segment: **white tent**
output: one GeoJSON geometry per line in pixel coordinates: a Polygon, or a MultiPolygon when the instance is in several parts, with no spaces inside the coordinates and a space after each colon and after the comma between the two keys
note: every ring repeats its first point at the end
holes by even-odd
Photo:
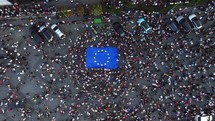
{"type": "Polygon", "coordinates": [[[0,0],[0,6],[13,5],[12,3],[11,3],[6,0],[0,0]]]}

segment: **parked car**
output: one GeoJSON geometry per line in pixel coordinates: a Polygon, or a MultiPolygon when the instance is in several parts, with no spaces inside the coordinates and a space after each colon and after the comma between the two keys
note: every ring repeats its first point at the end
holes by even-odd
{"type": "Polygon", "coordinates": [[[30,27],[29,31],[30,31],[31,36],[36,43],[36,44],[40,44],[44,42],[42,37],[41,36],[38,32],[38,28],[37,27],[33,25],[34,26],[30,27]]]}
{"type": "Polygon", "coordinates": [[[190,16],[188,17],[193,26],[194,29],[197,30],[202,28],[202,24],[201,23],[197,18],[195,14],[190,14],[192,15],[188,15],[190,16]]]}
{"type": "Polygon", "coordinates": [[[145,19],[144,18],[140,18],[137,22],[139,26],[141,26],[143,29],[144,33],[148,34],[149,33],[153,30],[151,28],[145,19]]]}
{"type": "Polygon", "coordinates": [[[188,32],[192,29],[191,28],[189,24],[185,19],[183,16],[178,16],[176,19],[176,20],[183,28],[186,32],[188,32]]]}
{"type": "Polygon", "coordinates": [[[51,28],[56,34],[59,38],[64,39],[65,38],[65,34],[60,30],[56,24],[52,24],[54,25],[51,25],[51,28]]]}
{"type": "Polygon", "coordinates": [[[178,31],[179,33],[179,30],[176,24],[173,20],[172,18],[168,18],[166,19],[165,20],[166,24],[172,31],[177,33],[178,31]]]}
{"type": "Polygon", "coordinates": [[[195,121],[212,121],[212,115],[208,115],[202,114],[204,115],[196,115],[195,117],[195,121]]]}
{"type": "Polygon", "coordinates": [[[125,34],[124,30],[122,26],[119,22],[114,22],[113,25],[114,30],[122,37],[126,35],[125,34]]]}
{"type": "Polygon", "coordinates": [[[43,26],[39,27],[39,31],[42,36],[46,41],[51,42],[53,39],[53,34],[50,32],[49,27],[48,29],[45,25],[41,25],[43,26]]]}

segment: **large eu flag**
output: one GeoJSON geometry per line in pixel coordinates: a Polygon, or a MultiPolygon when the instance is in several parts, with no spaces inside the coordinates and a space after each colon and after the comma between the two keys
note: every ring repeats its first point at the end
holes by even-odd
{"type": "Polygon", "coordinates": [[[87,47],[86,58],[86,67],[89,68],[101,68],[114,69],[118,68],[118,50],[117,48],[109,47],[98,48],[94,47],[89,47],[88,49],[87,47]]]}

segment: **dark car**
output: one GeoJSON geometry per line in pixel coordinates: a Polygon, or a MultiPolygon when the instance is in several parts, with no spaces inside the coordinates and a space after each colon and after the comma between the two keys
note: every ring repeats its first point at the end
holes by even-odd
{"type": "Polygon", "coordinates": [[[48,28],[47,29],[45,25],[42,25],[39,29],[39,31],[42,36],[46,41],[51,42],[53,38],[53,35],[48,28]]]}
{"type": "Polygon", "coordinates": [[[169,19],[165,19],[167,26],[174,32],[178,32],[179,31],[177,26],[175,22],[170,18],[171,19],[167,18],[169,19]]]}
{"type": "Polygon", "coordinates": [[[31,36],[36,43],[39,44],[43,43],[43,39],[39,33],[38,32],[38,28],[35,26],[33,26],[29,29],[31,36]]]}
{"type": "Polygon", "coordinates": [[[113,22],[113,27],[116,32],[122,37],[126,35],[125,34],[124,30],[122,26],[119,22],[115,22],[114,24],[113,22]]]}
{"type": "Polygon", "coordinates": [[[189,24],[185,19],[184,17],[180,16],[179,15],[176,19],[176,20],[183,28],[186,32],[188,32],[192,29],[191,28],[189,24]]]}

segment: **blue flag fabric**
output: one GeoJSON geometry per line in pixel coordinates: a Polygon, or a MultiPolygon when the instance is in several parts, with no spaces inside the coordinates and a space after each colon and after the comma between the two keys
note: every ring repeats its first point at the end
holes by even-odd
{"type": "Polygon", "coordinates": [[[107,47],[99,48],[93,47],[89,47],[88,49],[87,47],[86,58],[86,67],[89,68],[102,68],[113,69],[117,69],[118,67],[118,49],[113,47],[107,47]]]}

